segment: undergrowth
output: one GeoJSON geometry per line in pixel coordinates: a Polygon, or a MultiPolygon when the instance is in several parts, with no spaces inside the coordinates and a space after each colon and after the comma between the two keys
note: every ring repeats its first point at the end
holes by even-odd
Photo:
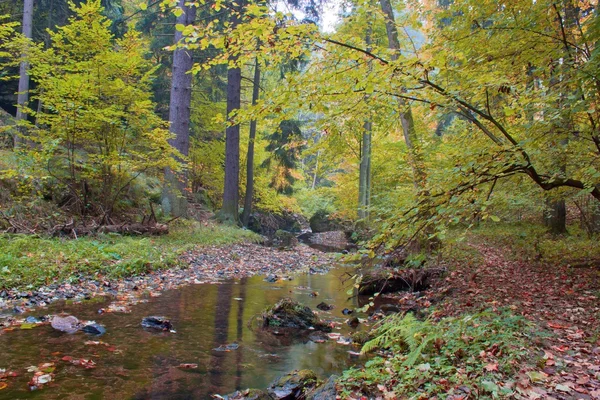
{"type": "Polygon", "coordinates": [[[375,338],[364,345],[363,352],[378,351],[379,355],[367,362],[364,368],[347,370],[339,382],[342,398],[358,398],[362,396],[390,398],[430,398],[434,396],[457,394],[466,397],[510,397],[513,393],[514,383],[503,377],[514,375],[526,353],[526,346],[534,331],[524,318],[507,313],[485,312],[474,315],[445,318],[437,322],[429,320],[420,321],[411,314],[389,316],[374,331],[375,338]]]}
{"type": "Polygon", "coordinates": [[[184,252],[192,249],[196,246],[215,245],[257,240],[257,236],[252,232],[225,225],[204,225],[187,221],[178,221],[172,225],[169,235],[152,237],[126,236],[112,234],[74,239],[49,238],[27,235],[0,235],[0,288],[26,288],[31,289],[57,281],[76,281],[82,276],[104,276],[108,278],[117,278],[144,273],[155,270],[180,266],[179,258],[184,252]]]}

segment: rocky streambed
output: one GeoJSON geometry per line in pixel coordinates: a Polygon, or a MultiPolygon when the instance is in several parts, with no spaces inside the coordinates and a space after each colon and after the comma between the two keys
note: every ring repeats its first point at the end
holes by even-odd
{"type": "Polygon", "coordinates": [[[190,266],[187,270],[159,272],[119,281],[99,280],[59,286],[34,293],[5,294],[4,303],[10,305],[0,317],[0,398],[139,398],[170,399],[207,398],[252,388],[277,391],[295,390],[291,381],[277,386],[277,381],[297,371],[311,370],[321,381],[360,361],[359,346],[352,344],[352,335],[371,323],[364,314],[350,313],[359,306],[358,298],[349,298],[346,292],[353,285],[345,268],[334,268],[327,272],[332,263],[330,256],[303,246],[290,252],[240,244],[224,252],[217,250],[187,255],[190,266]],[[319,322],[311,321],[300,335],[257,328],[253,321],[281,299],[290,299],[308,307],[319,322]],[[161,325],[162,321],[145,319],[158,316],[168,319],[168,330],[149,327],[150,322],[161,325]],[[347,324],[356,317],[359,325],[347,324]],[[39,299],[47,305],[39,308],[39,299]]]}

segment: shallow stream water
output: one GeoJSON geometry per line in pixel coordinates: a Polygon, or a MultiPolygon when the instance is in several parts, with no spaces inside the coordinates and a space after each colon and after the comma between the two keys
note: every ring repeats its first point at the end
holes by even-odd
{"type": "Polygon", "coordinates": [[[46,314],[69,313],[83,320],[93,320],[106,327],[107,333],[100,337],[92,337],[81,332],[71,335],[59,332],[46,325],[27,330],[18,329],[0,335],[0,368],[18,372],[19,377],[7,379],[8,387],[0,391],[0,399],[210,399],[213,394],[226,394],[249,387],[263,389],[278,376],[296,369],[311,369],[324,378],[362,360],[348,352],[356,349],[329,340],[324,343],[305,342],[263,333],[248,326],[253,317],[283,297],[290,297],[314,309],[322,301],[336,306],[333,310],[319,313],[322,319],[341,322],[339,333],[348,334],[354,331],[343,322],[348,318],[341,311],[346,307],[352,309],[358,306],[356,298],[348,299],[346,292],[353,282],[347,279],[346,269],[337,268],[324,275],[301,274],[291,280],[268,283],[258,276],[216,284],[192,285],[162,293],[160,297],[149,297],[147,302],[133,306],[131,313],[98,313],[99,309],[108,305],[112,299],[79,304],[56,303],[41,313],[46,314]],[[52,382],[35,391],[30,391],[27,384],[33,375],[26,368],[53,361],[56,366],[52,382]],[[140,326],[141,318],[152,315],[164,315],[172,321],[176,333],[147,331],[140,326]],[[65,356],[94,360],[96,368],[86,369],[61,360],[65,356]],[[238,343],[240,348],[227,352],[214,350],[220,345],[238,343]],[[183,363],[199,364],[197,369],[183,369],[178,366],[183,363]],[[104,341],[107,345],[85,345],[85,341],[104,341]]]}

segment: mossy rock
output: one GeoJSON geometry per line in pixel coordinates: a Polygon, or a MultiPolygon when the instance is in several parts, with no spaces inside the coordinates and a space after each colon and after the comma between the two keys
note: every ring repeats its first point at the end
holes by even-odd
{"type": "Polygon", "coordinates": [[[263,328],[287,328],[305,330],[312,328],[323,331],[330,332],[331,328],[325,323],[320,321],[310,308],[299,303],[289,298],[284,298],[262,314],[262,324],[263,328]]]}
{"type": "Polygon", "coordinates": [[[306,370],[295,370],[277,379],[271,384],[267,390],[268,394],[274,399],[281,400],[287,400],[304,399],[307,392],[314,389],[319,383],[316,374],[311,370],[304,369],[306,370]]]}
{"type": "Polygon", "coordinates": [[[363,345],[370,340],[373,339],[373,335],[368,331],[359,331],[352,334],[351,338],[354,344],[355,343],[361,345],[363,345]]]}
{"type": "Polygon", "coordinates": [[[306,395],[306,400],[336,400],[337,396],[336,380],[338,379],[338,376],[332,374],[325,383],[311,391],[306,395]]]}

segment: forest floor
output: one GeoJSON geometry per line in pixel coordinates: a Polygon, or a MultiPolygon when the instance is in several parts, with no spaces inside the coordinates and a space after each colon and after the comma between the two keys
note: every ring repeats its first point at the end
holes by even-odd
{"type": "Polygon", "coordinates": [[[600,399],[600,279],[600,270],[596,267],[574,268],[568,265],[552,265],[542,262],[525,261],[514,259],[514,252],[509,248],[500,248],[482,244],[471,244],[479,253],[483,261],[473,266],[458,266],[450,275],[443,290],[449,295],[437,308],[435,317],[475,313],[481,310],[507,308],[535,323],[540,330],[550,333],[536,343],[535,359],[530,359],[528,365],[524,365],[516,381],[518,392],[527,398],[586,399],[600,399]]]}
{"type": "MultiPolygon", "coordinates": [[[[466,385],[453,388],[447,382],[452,380],[451,376],[433,375],[428,378],[428,384],[439,387],[431,389],[436,393],[447,391],[455,394],[443,398],[455,400],[479,397],[483,398],[504,397],[522,399],[600,399],[600,272],[598,263],[574,267],[567,262],[556,263],[524,257],[515,245],[503,245],[477,237],[471,237],[462,246],[461,262],[453,263],[445,279],[417,297],[407,292],[385,297],[396,297],[401,306],[405,301],[407,307],[435,305],[428,321],[442,330],[487,311],[503,326],[503,315],[523,316],[530,326],[521,333],[507,322],[505,332],[500,331],[493,340],[505,341],[509,348],[513,337],[515,353],[521,353],[516,359],[499,366],[502,356],[481,350],[481,354],[465,354],[465,359],[471,359],[471,366],[477,365],[463,381],[466,385]],[[496,382],[491,386],[497,391],[494,395],[480,385],[486,380],[496,382]],[[504,370],[507,365],[511,371],[504,370]]],[[[469,342],[478,334],[468,330],[458,334],[459,349],[469,349],[469,342]]],[[[386,399],[386,384],[395,381],[384,378],[377,387],[384,389],[373,398],[386,399]]],[[[363,381],[378,368],[369,367],[356,379],[363,381]]],[[[452,333],[442,333],[448,349],[452,333]]],[[[399,354],[387,354],[387,360],[393,360],[399,354]]],[[[349,374],[351,380],[356,378],[356,374],[349,374]]],[[[568,259],[569,254],[565,254],[563,260],[568,259]]],[[[576,258],[581,254],[570,254],[576,258]]],[[[415,388],[424,383],[416,383],[415,388]]]]}

